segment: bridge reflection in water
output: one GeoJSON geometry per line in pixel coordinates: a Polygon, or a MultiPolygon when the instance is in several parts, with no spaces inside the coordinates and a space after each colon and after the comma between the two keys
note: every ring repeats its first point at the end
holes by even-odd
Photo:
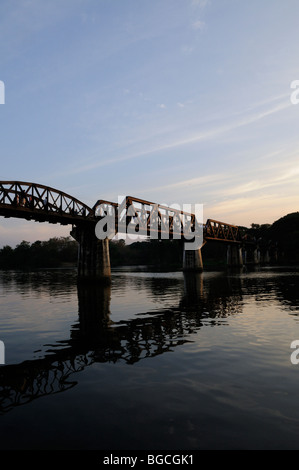
{"type": "MultiPolygon", "coordinates": [[[[204,288],[203,274],[184,273],[184,292],[178,306],[149,312],[141,312],[129,320],[112,321],[110,312],[111,286],[90,286],[85,283],[77,285],[79,317],[78,323],[72,327],[69,339],[47,347],[47,352],[43,358],[0,367],[0,413],[4,413],[18,406],[23,405],[43,396],[69,390],[77,384],[76,374],[97,362],[115,363],[121,361],[130,364],[168,352],[181,345],[192,340],[192,335],[199,331],[207,317],[211,325],[215,325],[224,318],[242,311],[241,281],[239,277],[233,279],[233,286],[229,286],[229,278],[221,276],[212,278],[208,289],[204,288]]],[[[161,280],[153,277],[146,284],[154,295],[156,288],[161,289],[161,280]]],[[[179,280],[171,280],[177,285],[179,280]]],[[[168,287],[162,284],[163,289],[168,287]]]]}

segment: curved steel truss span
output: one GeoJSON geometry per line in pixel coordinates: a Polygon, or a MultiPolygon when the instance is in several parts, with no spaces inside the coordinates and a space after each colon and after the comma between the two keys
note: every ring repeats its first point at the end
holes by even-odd
{"type": "Polygon", "coordinates": [[[94,219],[94,210],[82,202],[66,193],[50,187],[35,183],[15,181],[0,181],[0,215],[7,217],[14,217],[43,222],[58,223],[64,225],[90,221],[94,219]]]}
{"type": "MultiPolygon", "coordinates": [[[[126,196],[124,207],[120,204],[102,200],[98,201],[92,208],[65,192],[43,185],[29,182],[15,181],[0,181],[0,216],[20,218],[41,222],[57,223],[63,225],[77,225],[96,224],[102,215],[98,211],[99,207],[103,208],[105,213],[109,213],[109,207],[114,211],[116,232],[126,232],[128,226],[133,222],[138,225],[140,233],[147,235],[157,232],[161,237],[179,235],[184,238],[184,222],[194,231],[195,221],[195,215],[130,196],[126,196]],[[125,217],[120,213],[125,207],[125,217]],[[143,232],[140,228],[143,227],[143,232]]],[[[241,244],[242,238],[240,227],[209,219],[202,225],[204,242],[210,240],[241,244]]]]}

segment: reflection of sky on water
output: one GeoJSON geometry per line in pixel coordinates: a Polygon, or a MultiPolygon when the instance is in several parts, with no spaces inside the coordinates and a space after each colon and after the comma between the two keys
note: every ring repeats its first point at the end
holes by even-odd
{"type": "MultiPolygon", "coordinates": [[[[230,325],[230,335],[235,330],[240,338],[246,337],[246,341],[255,345],[265,342],[271,342],[271,317],[277,311],[284,310],[294,316],[298,311],[298,274],[296,270],[291,271],[262,269],[251,272],[242,271],[237,273],[207,272],[187,279],[181,272],[151,272],[139,270],[135,271],[113,270],[112,285],[105,303],[104,312],[109,327],[116,327],[145,319],[165,316],[166,323],[173,319],[170,328],[174,328],[175,320],[185,324],[184,336],[188,336],[187,330],[190,326],[189,340],[193,333],[204,326],[230,325]],[[234,315],[239,316],[235,322],[234,315]]],[[[49,344],[63,347],[63,342],[69,340],[72,328],[81,329],[78,320],[78,294],[74,270],[60,271],[53,270],[48,272],[19,273],[9,272],[1,274],[0,281],[1,316],[1,339],[6,343],[8,363],[19,362],[25,358],[40,357],[45,353],[49,344]]],[[[84,308],[88,317],[88,310],[94,310],[93,315],[97,315],[97,309],[103,309],[101,298],[95,302],[93,297],[99,295],[99,289],[84,293],[84,308]]],[[[208,348],[208,337],[210,333],[205,332],[198,347],[208,348]]],[[[275,321],[285,330],[285,316],[278,316],[275,321]]],[[[222,338],[226,337],[223,330],[222,338]]]]}
{"type": "Polygon", "coordinates": [[[160,308],[171,308],[178,305],[183,294],[184,284],[183,273],[157,273],[131,272],[127,274],[121,273],[114,273],[111,295],[111,318],[113,321],[126,320],[137,315],[147,314],[149,312],[153,312],[160,308]]]}
{"type": "Polygon", "coordinates": [[[74,277],[71,272],[66,274],[70,277],[63,280],[60,274],[45,272],[24,273],[20,272],[4,272],[0,277],[1,326],[1,335],[4,340],[6,348],[6,363],[14,363],[40,356],[40,352],[45,353],[46,344],[55,342],[69,337],[71,325],[76,319],[75,308],[77,301],[77,294],[74,283],[74,277]]]}
{"type": "MultiPolygon", "coordinates": [[[[6,346],[8,365],[0,369],[1,382],[0,407],[4,416],[11,416],[10,429],[26,420],[31,423],[26,438],[31,445],[51,436],[52,442],[58,440],[72,446],[80,439],[78,446],[130,447],[137,448],[145,442],[150,448],[168,445],[177,448],[228,448],[232,444],[241,447],[278,443],[288,446],[299,430],[296,389],[298,369],[290,363],[290,344],[293,339],[299,339],[298,314],[298,272],[260,269],[254,271],[228,272],[209,272],[189,277],[180,273],[114,272],[111,287],[103,289],[93,286],[77,286],[73,271],[32,273],[25,276],[15,273],[0,276],[1,334],[6,346]],[[36,425],[43,430],[41,435],[32,424],[31,409],[42,411],[35,415],[36,425]],[[62,419],[65,433],[51,434],[51,429],[63,429],[56,424],[62,419]],[[43,416],[53,424],[46,429],[37,416],[43,416]],[[28,408],[28,412],[16,412],[15,407],[28,408]],[[73,417],[69,424],[65,419],[66,414],[73,417]]],[[[14,433],[9,431],[6,442],[14,443],[14,433]]]]}

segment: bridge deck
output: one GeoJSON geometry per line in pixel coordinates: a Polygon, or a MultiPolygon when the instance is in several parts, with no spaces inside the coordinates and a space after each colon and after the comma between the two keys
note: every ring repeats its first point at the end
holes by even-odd
{"type": "Polygon", "coordinates": [[[18,206],[13,206],[9,204],[4,204],[0,203],[0,216],[7,218],[21,218],[27,220],[32,220],[38,222],[46,222],[56,224],[67,225],[85,222],[91,222],[91,219],[86,217],[82,217],[82,215],[70,212],[68,213],[60,211],[54,208],[48,207],[48,209],[40,209],[36,208],[32,209],[26,207],[18,206]]]}
{"type": "Polygon", "coordinates": [[[1,181],[0,186],[0,216],[18,218],[40,222],[46,222],[64,225],[78,225],[95,224],[109,213],[113,213],[115,220],[115,232],[128,233],[128,228],[134,229],[134,225],[138,230],[138,234],[148,236],[155,235],[159,238],[186,238],[186,233],[191,234],[196,232],[197,227],[201,226],[204,241],[213,241],[242,244],[242,234],[238,226],[210,219],[204,224],[199,224],[194,214],[170,207],[127,196],[121,204],[100,200],[91,208],[77,199],[63,192],[47,186],[34,183],[15,181],[1,181]]]}
{"type": "Polygon", "coordinates": [[[13,181],[0,182],[0,215],[6,217],[13,217],[40,222],[58,223],[64,225],[88,222],[94,219],[94,211],[84,203],[64,192],[42,185],[32,183],[13,181]]]}

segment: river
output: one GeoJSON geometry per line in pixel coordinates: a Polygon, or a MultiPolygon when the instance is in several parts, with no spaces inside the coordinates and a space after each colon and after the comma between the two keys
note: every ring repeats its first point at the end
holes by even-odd
{"type": "Polygon", "coordinates": [[[207,270],[201,274],[187,276],[180,272],[159,272],[141,267],[113,269],[111,287],[77,285],[76,271],[72,269],[42,270],[30,272],[14,271],[0,271],[0,339],[5,346],[5,364],[0,367],[0,449],[93,449],[100,450],[135,449],[203,450],[240,449],[299,449],[299,364],[290,357],[297,357],[290,343],[299,339],[298,268],[285,266],[234,270],[207,270]]]}

